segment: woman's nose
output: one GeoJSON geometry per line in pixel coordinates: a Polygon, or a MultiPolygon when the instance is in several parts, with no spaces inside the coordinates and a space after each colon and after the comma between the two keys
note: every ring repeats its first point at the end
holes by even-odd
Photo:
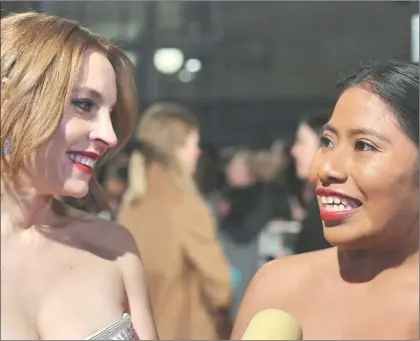
{"type": "Polygon", "coordinates": [[[90,137],[93,140],[106,145],[106,148],[111,148],[117,145],[118,139],[114,130],[110,115],[101,115],[98,119],[94,124],[94,129],[92,129],[90,137]]]}
{"type": "Polygon", "coordinates": [[[347,172],[346,159],[345,153],[344,155],[342,151],[336,149],[325,153],[322,158],[318,164],[318,170],[317,174],[320,181],[325,184],[336,183],[342,183],[346,182],[348,176],[347,172]]]}

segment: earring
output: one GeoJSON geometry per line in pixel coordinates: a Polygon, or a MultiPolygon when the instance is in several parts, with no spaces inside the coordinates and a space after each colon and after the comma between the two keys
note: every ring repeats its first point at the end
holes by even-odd
{"type": "Polygon", "coordinates": [[[3,156],[5,156],[9,155],[11,151],[11,147],[9,141],[9,139],[6,139],[4,146],[3,153],[2,151],[3,156]]]}

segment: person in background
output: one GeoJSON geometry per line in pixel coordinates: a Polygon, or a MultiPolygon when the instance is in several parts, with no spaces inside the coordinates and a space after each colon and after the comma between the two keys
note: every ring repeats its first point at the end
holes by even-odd
{"type": "Polygon", "coordinates": [[[119,207],[122,201],[123,196],[128,186],[128,166],[131,154],[135,150],[139,148],[139,142],[135,140],[130,140],[124,149],[109,162],[105,165],[103,171],[98,178],[106,193],[107,208],[99,211],[98,216],[104,219],[111,220],[115,220],[119,210],[119,207]]]}
{"type": "Polygon", "coordinates": [[[127,188],[128,182],[127,176],[128,172],[128,165],[124,163],[125,155],[121,154],[114,158],[113,162],[109,164],[104,173],[103,177],[100,182],[104,189],[106,193],[106,197],[108,208],[104,210],[99,211],[98,216],[101,218],[113,221],[115,220],[121,201],[125,192],[127,188]]]}
{"type": "Polygon", "coordinates": [[[235,280],[235,298],[231,313],[232,318],[234,318],[246,288],[252,278],[259,267],[259,260],[258,237],[268,222],[275,216],[278,206],[277,189],[262,178],[267,175],[267,171],[257,167],[252,151],[247,149],[240,149],[233,156],[226,169],[226,176],[228,187],[223,192],[223,200],[218,203],[218,209],[220,217],[219,237],[224,247],[227,256],[232,266],[232,275],[235,280]]]}
{"type": "Polygon", "coordinates": [[[140,149],[133,151],[129,164],[129,186],[124,196],[117,221],[131,231],[139,247],[145,268],[150,295],[158,332],[161,338],[167,340],[186,339],[214,340],[228,337],[230,326],[227,312],[230,308],[232,292],[229,269],[229,265],[217,238],[213,219],[200,194],[195,185],[194,174],[199,153],[199,127],[195,116],[187,109],[177,104],[164,102],[155,104],[147,109],[140,121],[137,133],[140,149]]]}
{"type": "Polygon", "coordinates": [[[302,222],[302,227],[300,232],[297,237],[294,248],[294,253],[298,254],[311,251],[319,250],[331,247],[323,235],[322,224],[319,213],[319,208],[315,194],[308,181],[311,162],[320,145],[319,137],[323,130],[324,126],[328,121],[328,116],[315,116],[302,120],[298,127],[295,142],[291,149],[291,154],[295,161],[296,173],[299,179],[305,182],[302,195],[303,206],[305,213],[302,222]]]}
{"type": "Polygon", "coordinates": [[[222,198],[220,192],[225,182],[224,174],[221,157],[215,147],[208,143],[203,143],[201,147],[201,153],[199,158],[195,175],[195,179],[198,188],[201,194],[204,198],[218,225],[219,216],[218,207],[217,207],[222,198]]]}

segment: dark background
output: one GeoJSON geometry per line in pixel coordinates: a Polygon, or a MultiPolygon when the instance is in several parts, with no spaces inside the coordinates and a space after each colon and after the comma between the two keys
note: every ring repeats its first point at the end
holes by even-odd
{"type": "Polygon", "coordinates": [[[186,104],[197,114],[201,123],[203,140],[221,147],[237,144],[259,147],[266,147],[277,137],[292,138],[299,116],[331,112],[336,94],[336,84],[341,75],[358,68],[361,64],[374,60],[391,58],[410,59],[410,17],[419,11],[418,1],[356,1],[351,2],[257,1],[138,1],[128,2],[100,1],[78,2],[56,1],[2,1],[2,17],[9,12],[33,9],[79,20],[93,30],[111,38],[137,59],[137,79],[143,109],[158,99],[170,99],[186,104]],[[180,83],[176,74],[169,76],[158,73],[153,64],[154,51],[161,47],[178,47],[188,57],[201,59],[203,68],[190,83],[180,83]]]}

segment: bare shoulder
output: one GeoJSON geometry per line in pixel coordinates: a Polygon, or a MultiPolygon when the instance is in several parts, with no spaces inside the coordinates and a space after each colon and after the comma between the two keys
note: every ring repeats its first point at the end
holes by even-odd
{"type": "Polygon", "coordinates": [[[309,281],[315,280],[319,269],[330,257],[332,249],[325,250],[284,257],[272,261],[263,266],[256,274],[250,284],[241,305],[234,327],[231,339],[241,339],[243,332],[255,314],[264,309],[278,309],[288,311],[290,310],[290,305],[295,303],[301,292],[307,288],[309,281]]]}
{"type": "Polygon", "coordinates": [[[94,215],[74,209],[71,209],[71,216],[75,217],[73,225],[78,240],[82,240],[83,247],[89,251],[94,253],[98,256],[111,260],[116,260],[121,259],[129,255],[139,257],[138,248],[130,231],[121,225],[114,222],[99,218],[94,215]]]}
{"type": "MultiPolygon", "coordinates": [[[[257,301],[262,302],[266,297],[268,306],[276,302],[280,300],[273,301],[273,298],[281,299],[283,295],[289,296],[291,292],[298,291],[304,281],[313,276],[317,267],[325,261],[325,255],[330,252],[323,250],[303,254],[284,257],[271,261],[262,267],[255,275],[248,289],[247,295],[254,295],[258,296],[257,301]]],[[[271,308],[267,306],[266,308],[271,308]]]]}
{"type": "Polygon", "coordinates": [[[121,225],[87,214],[82,213],[79,220],[78,233],[84,235],[88,243],[89,252],[99,253],[100,257],[113,261],[121,272],[122,279],[124,285],[126,312],[130,313],[135,331],[136,335],[141,339],[145,339],[149,340],[157,339],[157,335],[149,300],[145,275],[143,266],[137,245],[130,231],[121,225]]]}

